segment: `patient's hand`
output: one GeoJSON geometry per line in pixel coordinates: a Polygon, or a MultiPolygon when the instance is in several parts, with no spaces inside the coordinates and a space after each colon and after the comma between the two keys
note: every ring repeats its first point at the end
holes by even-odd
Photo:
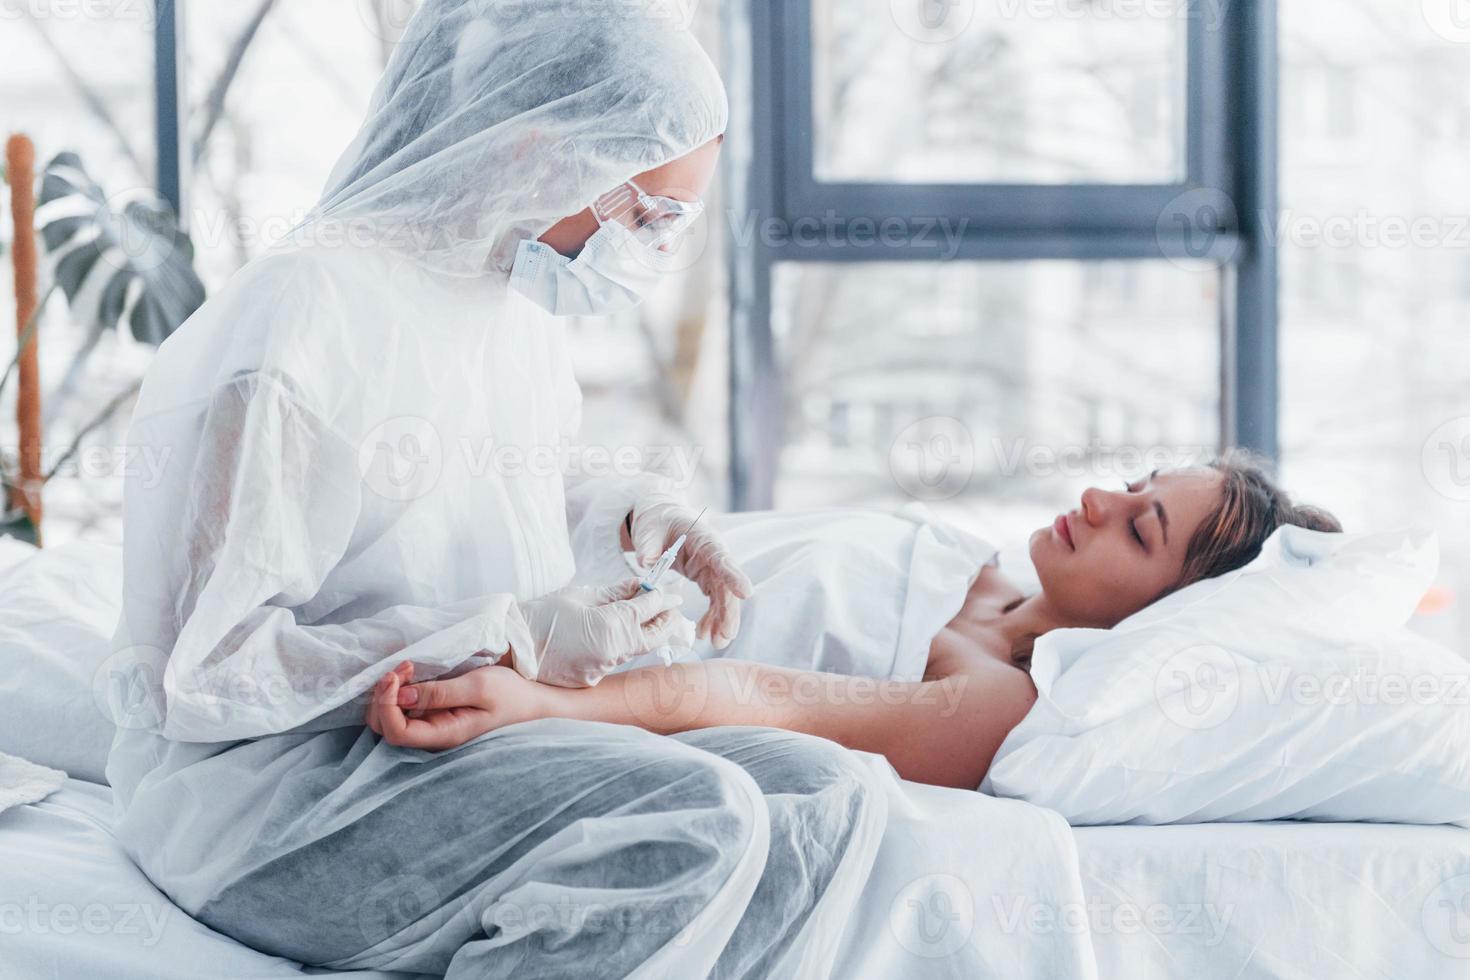
{"type": "Polygon", "coordinates": [[[513,669],[500,666],[485,666],[451,679],[412,683],[413,665],[405,662],[383,678],[374,691],[367,715],[367,725],[392,745],[435,751],[456,747],[488,732],[521,722],[548,716],[546,693],[549,688],[525,679],[513,669]]]}

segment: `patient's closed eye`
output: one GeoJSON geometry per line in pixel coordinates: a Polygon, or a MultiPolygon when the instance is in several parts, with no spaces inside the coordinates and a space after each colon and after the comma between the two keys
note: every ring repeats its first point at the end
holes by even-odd
{"type": "MultiPolygon", "coordinates": [[[[1140,547],[1146,551],[1147,547],[1145,542],[1140,533],[1136,521],[1130,521],[1129,526],[1131,534],[1140,547]]],[[[1124,493],[1134,493],[1134,485],[1125,479],[1124,484],[1124,493]]]]}

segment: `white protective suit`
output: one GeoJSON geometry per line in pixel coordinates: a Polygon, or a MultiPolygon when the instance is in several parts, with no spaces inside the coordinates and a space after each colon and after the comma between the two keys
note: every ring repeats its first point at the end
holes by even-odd
{"type": "Polygon", "coordinates": [[[824,975],[881,836],[885,810],[869,764],[824,741],[768,730],[727,729],[666,739],[626,728],[555,720],[512,727],[439,754],[391,747],[362,726],[364,694],[393,664],[412,659],[420,680],[475,667],[511,649],[525,674],[526,625],[515,603],[564,586],[574,575],[571,542],[609,568],[619,563],[618,524],[655,479],[592,480],[566,494],[555,452],[576,428],[580,404],[559,322],[505,288],[516,245],[628,178],[695,149],[723,131],[728,107],[717,74],[700,47],[650,6],[550,0],[427,0],[393,55],[362,130],[331,176],[323,199],[289,241],[241,271],[162,347],[139,396],[129,444],[163,464],[158,482],[129,481],[125,495],[124,600],[109,675],[120,730],[107,770],[121,810],[117,834],[143,869],[189,913],[255,947],[316,965],[484,977],[824,975]]]}

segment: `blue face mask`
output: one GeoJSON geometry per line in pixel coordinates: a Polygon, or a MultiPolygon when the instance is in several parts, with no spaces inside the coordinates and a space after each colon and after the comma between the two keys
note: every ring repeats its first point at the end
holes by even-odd
{"type": "Polygon", "coordinates": [[[510,287],[556,316],[612,314],[637,307],[666,274],[676,269],[677,256],[641,242],[621,224],[603,224],[574,259],[568,259],[549,246],[533,239],[520,242],[511,272],[510,287]]]}

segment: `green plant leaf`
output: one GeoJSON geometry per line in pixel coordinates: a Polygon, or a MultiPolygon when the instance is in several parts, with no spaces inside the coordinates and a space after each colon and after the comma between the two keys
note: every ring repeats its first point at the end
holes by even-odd
{"type": "Polygon", "coordinates": [[[124,322],[134,340],[159,345],[203,303],[206,291],[193,266],[194,250],[191,240],[180,228],[170,206],[149,189],[110,198],[86,172],[76,153],[58,154],[45,168],[37,210],[37,223],[54,278],[67,297],[73,319],[90,332],[89,347],[104,330],[119,329],[124,322]]]}
{"type": "Polygon", "coordinates": [[[39,544],[39,537],[35,526],[27,515],[22,511],[12,511],[0,514],[0,537],[12,537],[34,545],[39,544]]]}

